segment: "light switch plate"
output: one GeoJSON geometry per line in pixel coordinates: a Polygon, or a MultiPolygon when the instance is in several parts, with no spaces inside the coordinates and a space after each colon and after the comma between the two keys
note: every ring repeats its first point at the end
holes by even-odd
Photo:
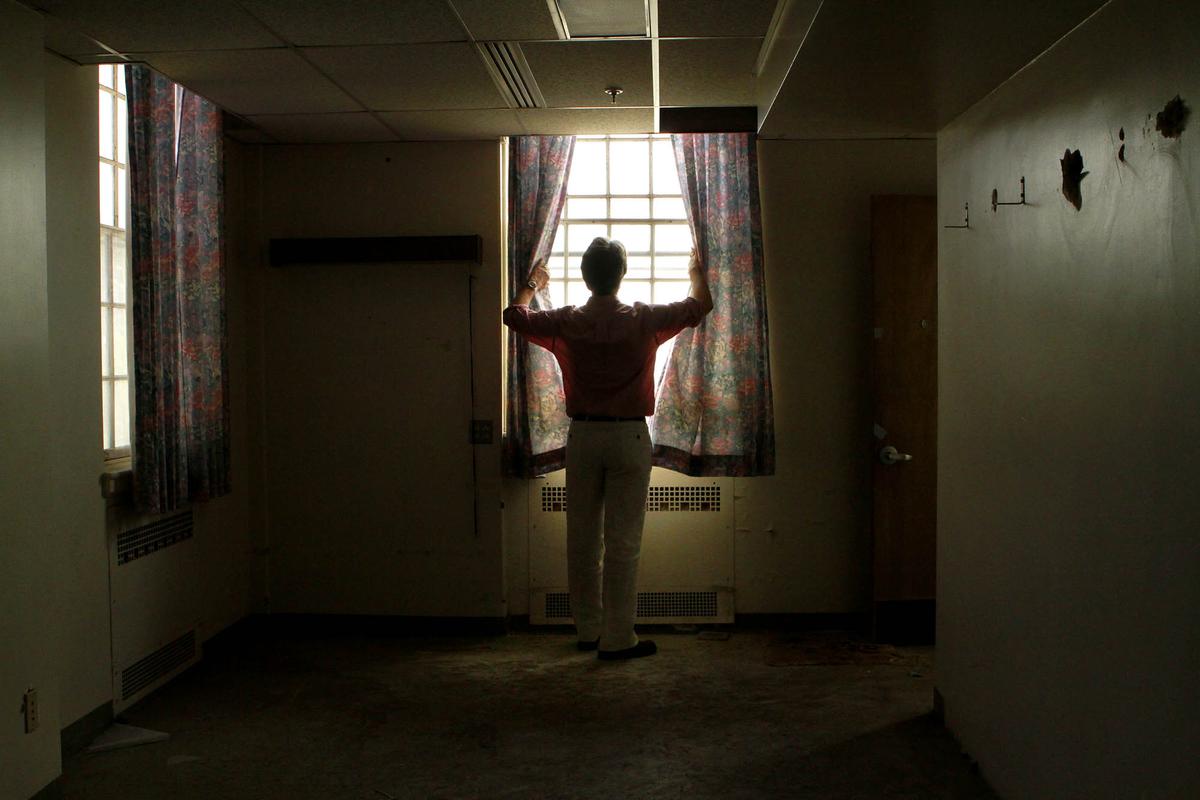
{"type": "Polygon", "coordinates": [[[40,713],[37,690],[32,687],[26,691],[24,698],[25,731],[27,734],[35,732],[38,728],[40,723],[40,713]]]}

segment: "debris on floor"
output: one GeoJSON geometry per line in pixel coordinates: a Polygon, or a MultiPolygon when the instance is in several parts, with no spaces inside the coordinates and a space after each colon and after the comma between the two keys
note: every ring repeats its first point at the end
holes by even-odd
{"type": "Polygon", "coordinates": [[[114,723],[94,740],[85,750],[89,753],[96,753],[119,749],[168,740],[171,736],[167,733],[119,723],[114,723]]]}
{"type": "Polygon", "coordinates": [[[848,633],[807,632],[777,637],[768,644],[765,656],[766,664],[773,666],[877,665],[897,664],[906,660],[905,656],[893,646],[868,642],[848,633]]]}

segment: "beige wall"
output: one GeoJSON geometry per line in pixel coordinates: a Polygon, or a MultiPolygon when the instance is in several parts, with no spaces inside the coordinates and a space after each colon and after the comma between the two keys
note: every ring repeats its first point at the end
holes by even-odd
{"type": "Polygon", "coordinates": [[[253,221],[246,196],[241,190],[246,173],[255,170],[253,156],[247,156],[245,147],[226,138],[224,145],[226,191],[224,236],[231,440],[230,460],[231,490],[226,496],[193,506],[197,569],[196,580],[192,588],[196,593],[196,606],[201,612],[200,638],[205,641],[248,614],[253,609],[252,590],[253,539],[260,523],[251,516],[255,487],[252,454],[257,434],[248,400],[253,373],[249,369],[251,332],[258,310],[249,308],[247,293],[252,261],[247,243],[253,221]]]}
{"type": "MultiPolygon", "coordinates": [[[[0,81],[0,175],[0,238],[6,244],[0,252],[0,340],[4,359],[0,395],[3,425],[0,557],[0,699],[11,711],[0,724],[0,798],[27,798],[59,774],[60,730],[112,699],[107,540],[99,477],[103,466],[100,432],[98,193],[96,163],[97,92],[95,67],[78,67],[44,51],[39,16],[4,0],[0,0],[0,72],[22,80],[0,81]],[[41,729],[27,736],[19,709],[25,688],[37,687],[41,710],[41,729]]],[[[252,429],[247,425],[245,263],[236,257],[230,261],[229,311],[235,493],[197,509],[195,538],[200,561],[191,588],[197,595],[204,639],[245,615],[249,607],[248,451],[252,429]]],[[[230,198],[233,217],[244,217],[237,195],[230,198]]],[[[234,149],[232,173],[243,172],[234,149]]],[[[230,224],[235,238],[240,238],[240,222],[230,224]]]]}
{"type": "Polygon", "coordinates": [[[0,641],[4,652],[0,660],[0,723],[0,798],[23,798],[35,793],[59,773],[58,639],[54,632],[55,608],[48,600],[58,589],[55,563],[63,547],[50,528],[51,472],[48,358],[49,352],[46,231],[46,124],[41,20],[37,15],[7,0],[0,0],[0,76],[0,162],[0,345],[0,431],[0,641]],[[23,693],[30,687],[38,687],[43,718],[40,730],[26,735],[20,710],[23,693]]]}
{"type": "Polygon", "coordinates": [[[874,141],[760,141],[759,157],[772,374],[774,389],[777,467],[775,477],[736,480],[736,600],[738,613],[832,613],[865,611],[869,601],[871,500],[870,491],[871,421],[870,394],[871,278],[869,266],[871,194],[935,194],[935,145],[930,140],[878,140],[874,141]]]}
{"type": "Polygon", "coordinates": [[[97,481],[104,460],[101,449],[99,313],[100,281],[99,277],[96,68],[81,68],[50,53],[44,56],[46,83],[46,180],[49,331],[51,475],[54,495],[50,525],[61,547],[56,615],[61,643],[61,714],[64,727],[112,699],[108,589],[108,558],[105,535],[105,506],[97,481]]]}
{"type": "MultiPolygon", "coordinates": [[[[776,476],[734,480],[736,520],[735,577],[737,613],[837,613],[865,611],[869,598],[871,418],[868,393],[870,332],[869,209],[871,194],[903,193],[932,195],[935,190],[935,144],[932,140],[884,141],[759,141],[760,178],[777,449],[776,476]]],[[[527,489],[524,481],[510,480],[505,483],[505,515],[509,602],[512,613],[528,613],[527,489]]]]}
{"type": "Polygon", "coordinates": [[[1013,798],[1200,797],[1200,735],[1194,718],[1200,706],[1200,625],[1200,560],[1197,549],[1200,434],[1200,143],[1196,111],[1183,138],[1169,141],[1155,132],[1153,115],[1178,92],[1194,106],[1200,97],[1200,7],[1193,3],[1115,1],[939,134],[939,206],[943,224],[959,220],[963,201],[971,202],[971,231],[942,230],[940,238],[938,676],[948,723],[1002,796],[1013,798]],[[1082,151],[1087,176],[1078,213],[1060,194],[1060,160],[1066,147],[1082,151]],[[1027,178],[1029,207],[989,210],[991,189],[1012,197],[1022,174],[1027,178]],[[1117,160],[1120,128],[1126,133],[1126,164],[1117,160]]]}
{"type": "Polygon", "coordinates": [[[485,264],[473,269],[463,264],[377,264],[260,266],[262,395],[270,610],[274,611],[429,616],[499,617],[505,614],[498,444],[472,448],[467,438],[471,419],[469,341],[475,339],[475,416],[499,422],[500,149],[495,141],[263,148],[262,237],[292,237],[481,234],[485,264]],[[467,329],[468,290],[474,306],[474,331],[467,329]],[[472,492],[478,501],[478,525],[472,505],[472,492]],[[472,490],[472,457],[477,478],[472,490]]]}

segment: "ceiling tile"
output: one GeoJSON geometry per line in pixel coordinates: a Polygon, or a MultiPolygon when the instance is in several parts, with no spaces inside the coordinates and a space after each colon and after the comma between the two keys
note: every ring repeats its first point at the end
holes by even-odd
{"type": "Polygon", "coordinates": [[[406,0],[402,2],[381,3],[376,0],[242,0],[244,6],[280,36],[297,45],[360,45],[429,42],[462,41],[467,38],[460,23],[444,0],[406,0]]]}
{"type": "Polygon", "coordinates": [[[548,106],[561,108],[578,107],[602,107],[612,102],[603,90],[611,85],[621,87],[624,91],[618,98],[617,106],[647,106],[653,104],[651,46],[649,42],[612,41],[598,42],[569,42],[527,43],[521,47],[548,106]]]}
{"type": "Polygon", "coordinates": [[[83,60],[78,57],[89,57],[91,61],[102,55],[111,59],[116,58],[111,53],[90,38],[78,32],[72,26],[48,15],[45,19],[45,47],[49,50],[69,58],[83,60]]]}
{"type": "Polygon", "coordinates": [[[659,37],[675,37],[766,36],[776,5],[775,0],[663,0],[658,0],[659,37]]]}
{"type": "Polygon", "coordinates": [[[134,59],[143,60],[167,76],[227,109],[243,115],[278,113],[310,113],[363,110],[359,105],[291,50],[274,49],[150,54],[146,55],[130,54],[134,59]]]}
{"type": "Polygon", "coordinates": [[[281,42],[232,0],[160,0],[150,3],[137,0],[40,0],[37,5],[87,35],[115,50],[125,53],[136,51],[141,53],[163,51],[246,48],[279,46],[281,42]]]}
{"type": "Polygon", "coordinates": [[[473,45],[465,43],[304,49],[304,53],[327,74],[373,110],[421,110],[451,108],[503,108],[505,104],[473,45]]]}
{"type": "Polygon", "coordinates": [[[660,42],[660,104],[666,106],[755,106],[755,82],[754,67],[763,40],[750,38],[668,40],[660,42]]]}
{"type": "Polygon", "coordinates": [[[652,108],[626,108],[602,109],[519,109],[515,112],[527,134],[597,134],[620,133],[645,133],[654,131],[654,113],[652,108]]]}
{"type": "Polygon", "coordinates": [[[276,143],[276,140],[269,136],[266,132],[254,127],[248,126],[235,130],[225,129],[225,135],[240,142],[247,144],[269,144],[276,143]]]}
{"type": "Polygon", "coordinates": [[[903,3],[873,3],[825,2],[807,33],[778,94],[760,122],[760,135],[771,138],[929,137],[1023,67],[1103,4],[1103,0],[1006,0],[1002,3],[964,3],[951,0],[908,0],[903,3]]]}
{"type": "Polygon", "coordinates": [[[374,142],[395,140],[396,136],[382,123],[367,112],[348,113],[263,115],[249,116],[249,120],[279,142],[289,143],[374,142]]]}
{"type": "Polygon", "coordinates": [[[451,110],[384,112],[379,115],[395,133],[405,140],[479,140],[494,139],[506,135],[522,134],[523,130],[515,112],[507,109],[480,109],[476,110],[451,110]]]}
{"type": "Polygon", "coordinates": [[[647,36],[649,32],[647,9],[645,0],[605,0],[601,3],[594,0],[556,0],[571,37],[606,36],[647,36]]]}
{"type": "Polygon", "coordinates": [[[502,3],[491,0],[450,0],[461,16],[475,39],[485,41],[516,41],[536,39],[558,39],[558,34],[551,17],[547,0],[512,0],[502,3]]]}

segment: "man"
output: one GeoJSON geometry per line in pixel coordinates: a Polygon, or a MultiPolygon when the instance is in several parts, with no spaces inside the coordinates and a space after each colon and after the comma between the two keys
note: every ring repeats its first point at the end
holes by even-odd
{"type": "Polygon", "coordinates": [[[567,447],[568,580],[579,650],[598,650],[599,659],[620,660],[653,655],[657,648],[652,641],[639,641],[634,631],[637,573],[651,463],[651,445],[645,417],[654,414],[654,375],[657,348],[684,328],[697,326],[712,307],[712,296],[694,250],[689,267],[690,291],[686,300],[662,305],[623,305],[616,296],[627,267],[626,251],[620,242],[597,237],[582,256],[582,275],[592,295],[584,306],[533,312],[528,306],[535,293],[545,288],[550,276],[542,261],[537,263],[503,315],[504,323],[529,341],[554,353],[563,375],[567,414],[572,418],[567,447]]]}

